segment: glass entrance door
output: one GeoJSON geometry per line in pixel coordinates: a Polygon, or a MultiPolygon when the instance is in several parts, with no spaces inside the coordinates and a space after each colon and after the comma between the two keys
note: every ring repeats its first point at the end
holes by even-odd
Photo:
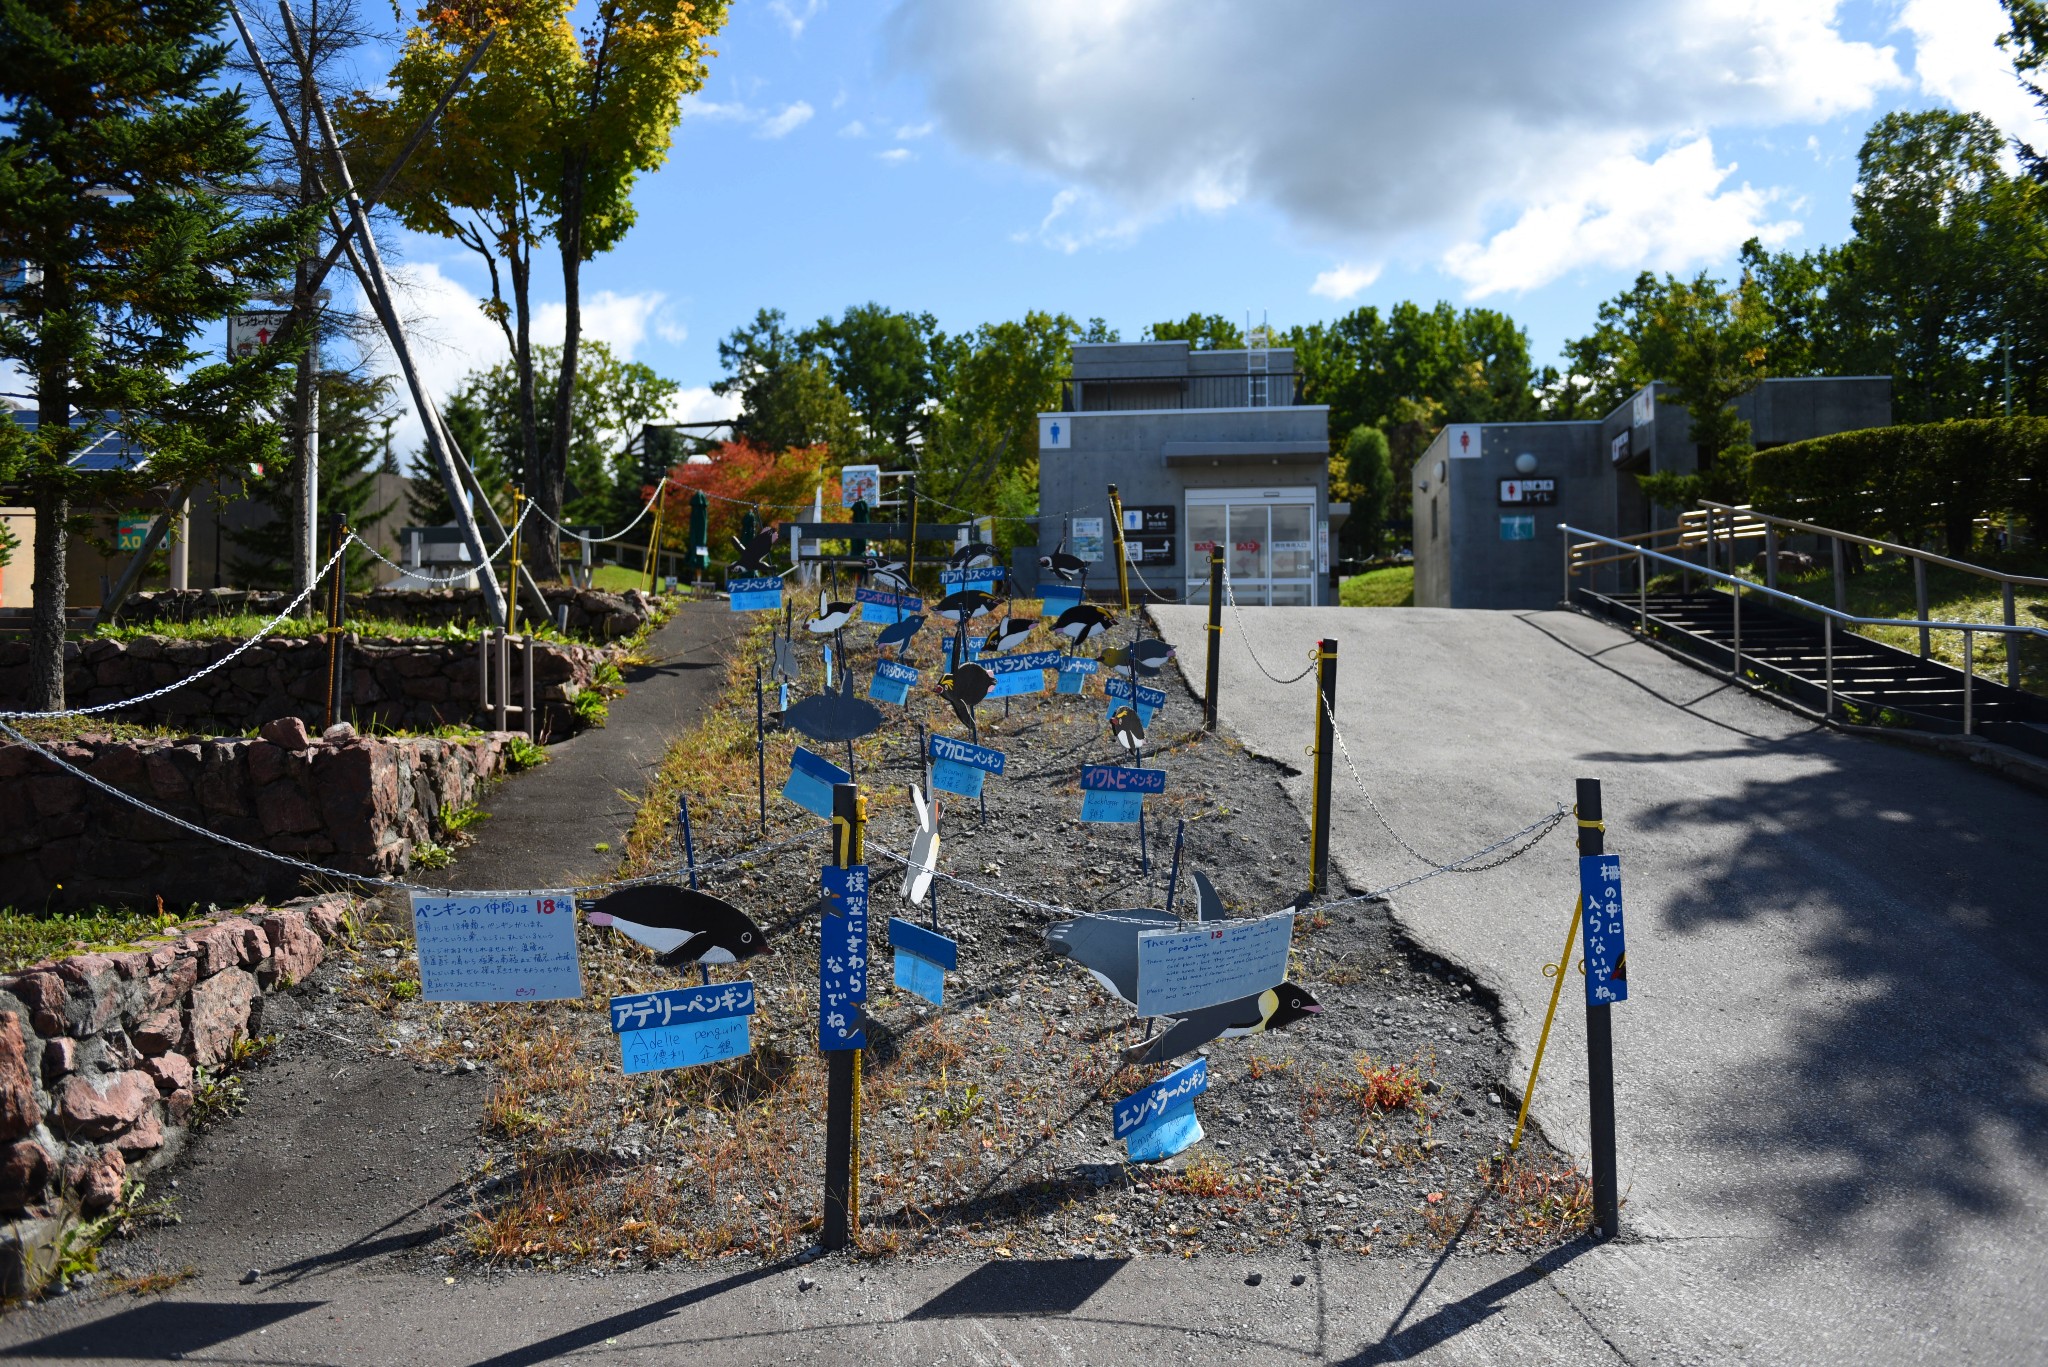
{"type": "Polygon", "coordinates": [[[1212,546],[1223,546],[1232,596],[1239,605],[1308,605],[1312,603],[1315,559],[1314,530],[1314,489],[1188,490],[1187,523],[1189,540],[1187,602],[1208,603],[1208,558],[1212,546]]]}

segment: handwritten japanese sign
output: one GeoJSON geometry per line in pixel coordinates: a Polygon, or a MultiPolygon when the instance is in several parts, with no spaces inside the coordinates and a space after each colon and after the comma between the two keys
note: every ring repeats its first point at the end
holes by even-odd
{"type": "Polygon", "coordinates": [[[943,1005],[945,972],[957,969],[958,953],[956,941],[901,918],[891,918],[888,927],[889,943],[895,951],[894,985],[936,1005],[943,1005]]]}
{"type": "Polygon", "coordinates": [[[1621,888],[1620,860],[1618,854],[1586,855],[1580,858],[1583,909],[1585,981],[1588,1005],[1607,1005],[1627,1000],[1626,949],[1621,888]]]}
{"type": "Polygon", "coordinates": [[[851,775],[845,770],[799,746],[793,751],[791,773],[782,790],[782,796],[816,815],[829,818],[832,813],[832,788],[834,784],[851,782],[851,775]]]}
{"type": "Polygon", "coordinates": [[[1294,917],[1290,910],[1258,919],[1200,923],[1191,929],[1139,933],[1137,1014],[1144,1016],[1173,1016],[1257,994],[1282,982],[1286,976],[1294,917]]]}
{"type": "Polygon", "coordinates": [[[454,896],[411,895],[423,999],[430,1001],[501,1002],[579,999],[584,994],[576,943],[573,893],[541,891],[454,896]]]}
{"type": "Polygon", "coordinates": [[[936,790],[966,797],[980,797],[986,774],[1002,774],[1005,762],[1004,752],[934,733],[929,740],[929,753],[932,760],[931,783],[936,790]]]}
{"type": "Polygon", "coordinates": [[[1099,661],[1091,658],[1065,657],[1059,667],[1057,689],[1059,693],[1072,695],[1081,693],[1087,678],[1099,670],[1099,661]]]}
{"type": "Polygon", "coordinates": [[[1081,816],[1083,822],[1120,824],[1137,823],[1141,818],[1143,796],[1164,792],[1166,774],[1164,770],[1130,766],[1088,765],[1083,767],[1081,778],[1083,797],[1081,816]]]}
{"type": "Polygon", "coordinates": [[[864,864],[843,868],[827,865],[822,872],[823,888],[835,909],[822,916],[819,970],[819,1046],[822,1051],[857,1049],[865,1047],[864,1031],[859,1025],[859,1008],[867,999],[869,870],[864,864]]]}
{"type": "Polygon", "coordinates": [[[729,580],[727,586],[730,599],[730,611],[737,612],[773,610],[780,611],[782,606],[782,579],[770,576],[757,578],[741,578],[729,580]]]}
{"type": "Polygon", "coordinates": [[[919,670],[894,661],[878,660],[869,690],[869,698],[901,705],[906,705],[911,690],[917,686],[920,677],[919,670]]]}
{"type": "Polygon", "coordinates": [[[1125,1140],[1130,1162],[1158,1161],[1180,1152],[1204,1137],[1194,1110],[1194,1099],[1208,1090],[1207,1060],[1199,1058],[1162,1079],[1113,1103],[1113,1137],[1125,1140]]]}
{"type": "Polygon", "coordinates": [[[749,1019],[755,1008],[754,983],[745,980],[733,983],[612,997],[609,1004],[612,1029],[620,1036],[623,1070],[627,1075],[695,1065],[745,1056],[750,1050],[749,1019]]]}

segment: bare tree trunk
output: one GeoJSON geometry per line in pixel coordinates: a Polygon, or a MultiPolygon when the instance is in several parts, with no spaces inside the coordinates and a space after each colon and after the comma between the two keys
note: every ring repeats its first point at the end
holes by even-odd
{"type": "MultiPolygon", "coordinates": [[[[519,408],[518,416],[522,456],[522,474],[526,482],[536,486],[527,492],[536,499],[546,482],[538,476],[544,468],[539,433],[535,373],[532,348],[530,295],[532,262],[527,248],[523,246],[507,260],[512,279],[517,336],[514,359],[519,408]]],[[[544,581],[558,576],[546,567],[543,547],[554,544],[551,535],[554,529],[535,517],[525,532],[528,562],[534,564],[536,577],[544,581]]],[[[549,507],[544,501],[541,508],[559,519],[559,507],[549,507]]]]}
{"type": "MultiPolygon", "coordinates": [[[[32,504],[35,514],[35,544],[33,560],[33,601],[30,642],[31,673],[28,703],[34,709],[53,712],[65,709],[65,625],[68,590],[68,522],[71,510],[69,498],[62,494],[37,495],[32,504]]],[[[68,413],[61,419],[68,423],[68,413]]]]}
{"type": "MultiPolygon", "coordinates": [[[[572,410],[580,340],[580,270],[582,262],[583,217],[581,172],[579,167],[566,177],[567,192],[556,230],[561,253],[565,309],[565,330],[547,458],[535,494],[541,501],[541,510],[557,522],[561,521],[567,451],[571,440],[572,410]]],[[[559,539],[549,526],[544,541],[534,546],[535,575],[543,580],[560,580],[559,539]]]]}

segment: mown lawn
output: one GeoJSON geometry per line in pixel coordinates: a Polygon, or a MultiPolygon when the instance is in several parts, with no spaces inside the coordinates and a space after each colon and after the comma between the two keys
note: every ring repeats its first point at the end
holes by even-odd
{"type": "Polygon", "coordinates": [[[1343,579],[1340,584],[1340,605],[1352,607],[1406,607],[1414,605],[1414,569],[1412,565],[1376,569],[1343,579]]]}

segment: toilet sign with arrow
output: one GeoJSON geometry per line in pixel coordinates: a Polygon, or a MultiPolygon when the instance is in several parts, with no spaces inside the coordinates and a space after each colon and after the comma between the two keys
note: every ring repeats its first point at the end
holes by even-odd
{"type": "Polygon", "coordinates": [[[278,310],[239,313],[228,315],[228,351],[233,358],[245,357],[268,346],[279,334],[288,316],[287,311],[278,310]]]}

